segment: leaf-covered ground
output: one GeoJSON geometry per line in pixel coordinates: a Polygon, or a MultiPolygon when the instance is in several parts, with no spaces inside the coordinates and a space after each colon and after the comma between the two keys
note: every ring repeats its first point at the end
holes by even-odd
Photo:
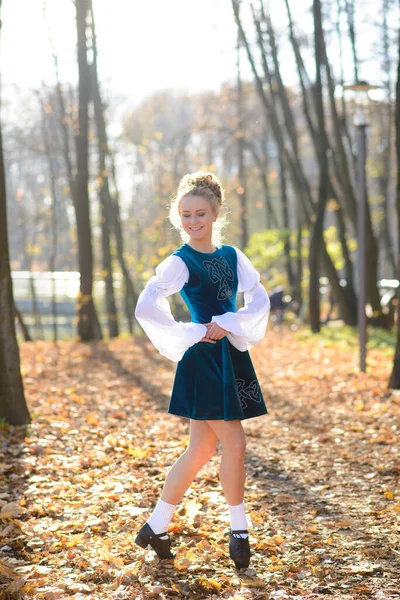
{"type": "Polygon", "coordinates": [[[250,570],[238,573],[228,555],[229,514],[217,473],[222,450],[202,469],[175,512],[170,528],[176,560],[160,561],[151,549],[142,550],[132,541],[158,499],[167,470],[187,446],[189,420],[166,414],[175,365],[159,355],[145,338],[89,344],[61,342],[56,348],[50,343],[23,344],[21,351],[26,394],[33,421],[28,429],[4,427],[0,429],[2,456],[0,471],[0,597],[6,599],[29,598],[106,600],[248,598],[273,600],[330,597],[343,600],[400,598],[400,553],[399,428],[400,396],[385,389],[390,369],[388,354],[376,349],[369,354],[369,374],[358,374],[356,350],[336,343],[324,348],[321,337],[301,339],[290,331],[270,329],[264,341],[250,350],[270,414],[243,422],[247,435],[247,483],[245,503],[252,522],[250,539],[253,553],[250,570]]]}

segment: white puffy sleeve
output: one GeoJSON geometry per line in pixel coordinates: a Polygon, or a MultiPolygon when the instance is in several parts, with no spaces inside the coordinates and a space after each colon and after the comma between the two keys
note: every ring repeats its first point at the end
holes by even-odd
{"type": "Polygon", "coordinates": [[[243,351],[247,350],[263,339],[268,321],[270,309],[270,302],[269,297],[264,287],[260,281],[260,275],[246,255],[240,249],[233,246],[236,250],[238,261],[237,265],[238,279],[238,292],[244,292],[244,302],[245,306],[241,308],[236,312],[227,312],[221,315],[213,316],[211,320],[223,328],[230,332],[227,336],[229,340],[238,350],[243,351]]]}
{"type": "Polygon", "coordinates": [[[175,362],[179,361],[187,349],[202,339],[207,333],[206,325],[190,322],[177,322],[172,315],[170,305],[166,297],[180,291],[189,278],[189,271],[184,261],[178,255],[170,255],[155,268],[156,275],[150,277],[145,287],[140,294],[135,310],[135,316],[141,326],[144,330],[155,347],[162,355],[175,362]]]}

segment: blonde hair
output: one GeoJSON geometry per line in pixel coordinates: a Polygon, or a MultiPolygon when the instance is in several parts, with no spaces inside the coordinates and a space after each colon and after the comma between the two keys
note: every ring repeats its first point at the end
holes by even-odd
{"type": "Polygon", "coordinates": [[[179,231],[182,239],[186,242],[191,238],[184,230],[181,223],[180,212],[180,207],[182,199],[187,196],[200,196],[206,198],[209,202],[213,212],[218,217],[214,223],[213,228],[212,242],[217,247],[221,246],[224,239],[222,232],[223,227],[229,222],[228,220],[224,190],[220,181],[217,176],[210,172],[205,172],[200,171],[187,174],[180,181],[176,195],[171,201],[169,207],[169,219],[174,228],[179,231]]]}

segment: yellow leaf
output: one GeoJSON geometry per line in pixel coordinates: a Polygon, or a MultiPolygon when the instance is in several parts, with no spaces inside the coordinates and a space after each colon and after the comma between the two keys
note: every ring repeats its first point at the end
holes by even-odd
{"type": "Polygon", "coordinates": [[[142,458],[146,456],[148,451],[138,446],[134,447],[133,446],[129,446],[127,450],[127,453],[131,456],[135,458],[142,458]]]}
{"type": "Polygon", "coordinates": [[[256,548],[258,550],[268,549],[269,550],[273,552],[277,551],[276,550],[276,546],[270,542],[266,541],[261,541],[257,543],[256,548]]]}
{"type": "Polygon", "coordinates": [[[83,534],[78,534],[72,535],[65,545],[67,548],[71,548],[83,542],[84,538],[84,534],[82,533],[83,534]]]}
{"type": "Polygon", "coordinates": [[[124,562],[122,558],[120,557],[115,556],[111,555],[108,561],[110,565],[114,568],[119,569],[123,567],[124,566],[124,562]]]}
{"type": "MultiPolygon", "coordinates": [[[[245,587],[256,588],[261,588],[266,586],[265,581],[262,581],[264,580],[257,578],[253,578],[255,579],[246,579],[245,583],[245,587]]],[[[243,597],[242,595],[241,598],[243,597]]]]}
{"type": "Polygon", "coordinates": [[[214,579],[208,579],[208,583],[213,587],[218,590],[222,587],[222,584],[214,579]]]}
{"type": "Polygon", "coordinates": [[[330,544],[334,543],[333,542],[333,537],[330,535],[327,539],[326,541],[325,539],[325,543],[330,544]]]}
{"type": "Polygon", "coordinates": [[[253,512],[250,513],[251,519],[254,523],[259,524],[260,524],[264,523],[264,519],[262,515],[259,513],[253,511],[253,512]]]}
{"type": "Polygon", "coordinates": [[[199,585],[203,588],[208,591],[211,591],[215,590],[219,591],[222,586],[223,585],[214,579],[207,579],[200,577],[197,581],[198,585],[199,585]]]}
{"type": "Polygon", "coordinates": [[[87,414],[85,418],[86,422],[91,425],[98,425],[99,422],[97,413],[95,412],[91,412],[87,414]]]}
{"type": "Polygon", "coordinates": [[[335,526],[339,528],[346,528],[350,527],[350,525],[349,521],[345,520],[335,523],[335,526]]]}
{"type": "Polygon", "coordinates": [[[283,543],[286,540],[279,535],[275,535],[277,536],[272,537],[272,539],[275,543],[279,545],[283,543]]]}
{"type": "Polygon", "coordinates": [[[82,396],[78,396],[77,394],[73,393],[70,396],[70,401],[72,401],[80,404],[84,403],[85,400],[84,399],[82,396]]]}

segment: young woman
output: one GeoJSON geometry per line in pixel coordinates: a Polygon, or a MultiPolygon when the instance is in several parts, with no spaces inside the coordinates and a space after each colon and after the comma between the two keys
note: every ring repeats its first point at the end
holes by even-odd
{"type": "Polygon", "coordinates": [[[260,280],[260,276],[244,253],[234,246],[221,244],[221,229],[227,220],[222,214],[225,207],[224,191],[218,178],[212,173],[200,172],[186,175],[181,181],[176,196],[170,206],[169,220],[181,233],[184,243],[155,268],[156,275],[149,279],[138,300],[135,316],[160,354],[178,363],[168,410],[172,414],[190,418],[190,439],[188,447],[168,472],[162,494],[150,517],[138,532],[135,542],[144,549],[149,544],[161,558],[173,558],[167,529],[175,509],[198,472],[213,457],[218,440],[223,448],[219,476],[229,508],[231,525],[229,547],[230,555],[238,569],[249,566],[251,553],[248,536],[249,525],[244,508],[245,467],[244,463],[246,443],[242,420],[267,414],[267,409],[248,350],[264,337],[270,308],[269,298],[260,280]],[[192,322],[177,322],[173,317],[166,297],[179,291],[191,314],[192,322]],[[236,310],[236,293],[244,291],[244,307],[236,310]]]}

